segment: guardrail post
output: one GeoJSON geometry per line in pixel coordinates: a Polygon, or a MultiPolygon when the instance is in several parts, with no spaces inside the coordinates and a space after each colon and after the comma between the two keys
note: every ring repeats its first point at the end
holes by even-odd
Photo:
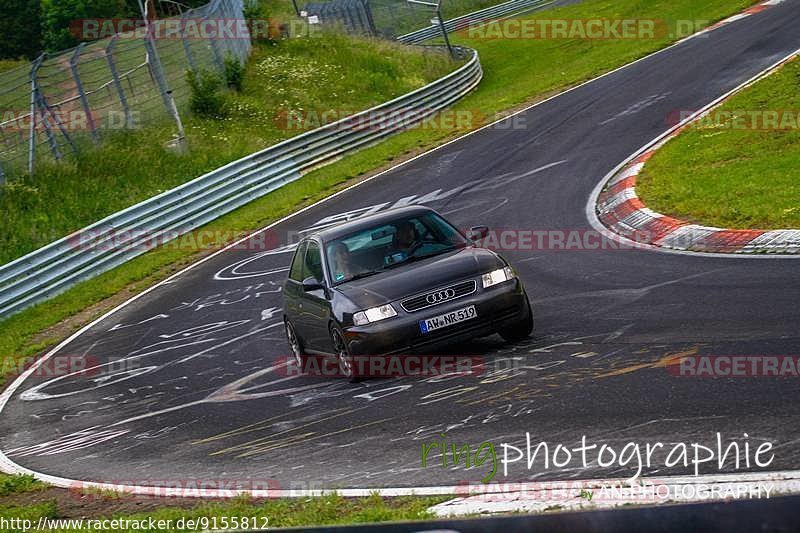
{"type": "Polygon", "coordinates": [[[105,53],[112,76],[114,85],[117,91],[118,95],[125,117],[126,128],[130,129],[134,127],[133,119],[127,100],[113,57],[113,50],[118,36],[116,33],[111,39],[105,50],[105,53]]]}
{"type": "Polygon", "coordinates": [[[69,61],[72,75],[75,82],[81,104],[87,117],[87,121],[93,141],[97,143],[99,139],[95,122],[87,99],[77,67],[81,52],[85,44],[82,41],[75,49],[69,61]]]}

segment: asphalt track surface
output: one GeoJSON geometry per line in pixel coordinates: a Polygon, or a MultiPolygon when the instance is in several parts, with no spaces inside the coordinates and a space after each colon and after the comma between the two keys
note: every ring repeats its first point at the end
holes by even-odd
{"type": "MultiPolygon", "coordinates": [[[[482,442],[524,444],[526,431],[533,440],[575,446],[583,435],[592,444],[699,442],[712,447],[717,438],[774,442],[775,457],[768,470],[797,470],[800,433],[797,378],[719,379],[678,378],[666,370],[665,360],[678,354],[797,355],[800,350],[800,291],[797,260],[696,257],[641,250],[505,251],[523,278],[535,307],[536,327],[530,340],[509,346],[496,336],[451,348],[447,354],[475,354],[486,360],[490,374],[468,377],[371,379],[358,384],[323,377],[286,375],[287,349],[280,320],[281,286],[290,254],[243,248],[230,249],[177,276],[92,326],[55,354],[94,357],[102,366],[92,376],[29,377],[14,393],[0,415],[0,449],[10,460],[31,470],[72,479],[146,485],[198,480],[270,481],[275,488],[396,487],[451,485],[486,477],[488,464],[472,469],[421,466],[421,445],[436,440],[476,446],[482,442]]],[[[273,247],[293,241],[296,232],[337,214],[389,207],[398,201],[423,203],[437,209],[462,228],[481,223],[494,228],[591,231],[584,213],[588,197],[603,176],[640,147],[664,131],[674,110],[698,109],[800,46],[800,2],[792,0],[636,63],[526,111],[515,118],[459,140],[285,220],[268,230],[263,239],[273,247]]],[[[506,479],[499,471],[493,481],[623,477],[633,473],[629,467],[582,466],[576,459],[564,468],[513,465],[506,479]]],[[[653,466],[647,474],[689,473],[689,469],[653,466]]],[[[717,467],[708,463],[700,472],[717,473],[717,467]]]]}

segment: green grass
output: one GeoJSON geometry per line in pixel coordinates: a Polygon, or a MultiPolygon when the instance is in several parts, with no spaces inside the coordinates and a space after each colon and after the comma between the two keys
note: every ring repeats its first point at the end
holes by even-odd
{"type": "Polygon", "coordinates": [[[716,227],[744,229],[777,229],[800,228],[800,180],[796,177],[800,163],[800,126],[797,122],[800,108],[800,61],[794,60],[774,73],[734,96],[711,114],[710,118],[701,120],[669,142],[652,157],[637,180],[637,193],[648,207],[658,212],[697,223],[716,227]],[[792,112],[794,120],[783,114],[786,128],[751,128],[750,112],[792,112]]]}
{"type": "MultiPolygon", "coordinates": [[[[209,517],[252,516],[269,518],[269,527],[295,527],[315,525],[348,524],[394,521],[421,520],[434,518],[426,509],[430,506],[450,498],[444,497],[402,497],[389,500],[376,494],[368,497],[347,499],[335,494],[320,497],[270,500],[260,505],[252,505],[247,498],[240,498],[229,503],[215,503],[202,505],[188,512],[181,509],[165,509],[154,512],[151,516],[175,520],[181,517],[209,517]]],[[[133,515],[141,517],[146,515],[133,515]]]]}
{"type": "Polygon", "coordinates": [[[189,154],[175,153],[164,146],[175,130],[172,123],[127,133],[107,134],[105,143],[98,149],[87,148],[79,157],[64,164],[39,167],[33,176],[19,176],[0,190],[0,264],[10,261],[119,210],[183,183],[196,176],[313,127],[316,121],[292,122],[289,129],[281,118],[284,111],[299,110],[318,118],[330,109],[343,116],[375,105],[417,88],[448,73],[455,65],[440,51],[424,51],[391,43],[326,33],[314,39],[289,39],[275,46],[263,45],[256,47],[248,65],[242,94],[228,94],[228,116],[223,120],[189,118],[185,124],[189,154]]]}
{"type": "Polygon", "coordinates": [[[0,72],[11,70],[21,66],[27,62],[22,60],[0,59],[0,72]]]}
{"type": "MultiPolygon", "coordinates": [[[[374,24],[379,34],[399,36],[431,25],[431,19],[435,18],[435,9],[417,4],[412,4],[399,0],[372,2],[371,7],[374,24]]],[[[443,19],[447,20],[507,1],[508,0],[448,0],[443,2],[442,9],[443,19]]]]}
{"type": "MultiPolygon", "coordinates": [[[[526,40],[456,40],[479,49],[485,77],[479,88],[456,105],[454,109],[491,117],[499,112],[579,83],[665,46],[673,39],[666,36],[658,40],[558,41],[526,40]]],[[[36,353],[63,337],[64,331],[42,334],[43,330],[115,294],[132,295],[191,261],[196,251],[182,247],[167,246],[147,253],[120,267],[77,286],[59,296],[0,322],[0,354],[20,358],[36,353]]],[[[318,170],[209,224],[205,229],[225,231],[249,230],[261,227],[350,183],[352,179],[413,152],[439,144],[459,133],[458,129],[426,128],[410,130],[318,170]]],[[[70,169],[63,169],[64,183],[91,180],[96,166],[104,169],[106,182],[95,180],[95,189],[110,188],[117,184],[133,191],[127,200],[133,201],[146,195],[128,182],[147,166],[139,163],[154,154],[163,189],[172,186],[174,182],[198,175],[200,170],[222,162],[220,154],[194,151],[192,157],[182,159],[140,139],[142,144],[130,143],[129,152],[119,159],[112,153],[92,158],[93,163],[70,169]],[[170,174],[170,160],[178,159],[184,175],[170,174]],[[108,163],[104,158],[114,159],[117,165],[108,163]]],[[[692,19],[715,21],[752,4],[753,0],[710,0],[701,6],[694,0],[654,0],[647,2],[636,0],[588,0],[575,5],[534,15],[538,17],[588,18],[639,17],[659,18],[670,21],[692,19]]],[[[38,230],[22,229],[22,236],[9,236],[10,229],[0,232],[4,239],[33,242],[39,232],[52,238],[46,218],[60,219],[60,214],[49,212],[40,221],[31,220],[38,230]]],[[[242,144],[238,149],[239,156],[248,150],[247,139],[214,142],[196,134],[195,142],[208,143],[232,155],[231,145],[242,144]]],[[[103,311],[99,306],[69,325],[73,330],[103,311]]],[[[63,224],[74,229],[98,218],[79,221],[64,220],[63,224]]],[[[42,197],[40,201],[51,207],[55,202],[42,197]]],[[[26,247],[20,242],[13,242],[19,251],[26,247]]],[[[207,133],[220,125],[207,124],[207,133]]],[[[310,41],[292,46],[315,46],[310,41]]],[[[58,201],[59,211],[70,209],[58,201]]],[[[22,212],[16,220],[30,215],[22,212]]],[[[93,189],[92,194],[104,194],[93,189]]]]}
{"type": "Polygon", "coordinates": [[[9,475],[0,473],[0,497],[6,496],[10,494],[21,493],[40,490],[46,486],[37,480],[33,476],[27,475],[9,475]]]}
{"type": "MultiPolygon", "coordinates": [[[[33,527],[40,518],[58,518],[58,513],[56,503],[51,501],[27,505],[6,505],[0,504],[0,516],[7,520],[14,519],[31,521],[33,527]]],[[[4,531],[16,533],[28,533],[27,528],[23,527],[12,527],[4,531]]]]}
{"type": "MultiPolygon", "coordinates": [[[[428,507],[449,499],[448,497],[426,497],[410,496],[387,499],[376,494],[361,498],[344,498],[336,494],[310,498],[278,499],[256,502],[244,496],[224,502],[200,503],[191,508],[180,508],[169,505],[169,499],[165,500],[165,506],[154,511],[135,513],[93,511],[87,515],[79,510],[60,508],[55,501],[24,505],[0,505],[0,517],[28,519],[35,525],[40,517],[68,519],[80,518],[95,519],[103,518],[142,521],[151,518],[168,526],[158,531],[197,531],[212,528],[216,522],[216,529],[236,529],[231,518],[238,517],[240,529],[258,529],[267,525],[271,527],[297,527],[317,525],[358,524],[393,521],[405,521],[424,520],[436,518],[427,511],[428,507]],[[177,527],[182,519],[184,524],[190,520],[198,521],[203,527],[177,527]],[[243,523],[242,518],[249,518],[249,524],[243,523]]],[[[54,533],[74,531],[103,531],[84,521],[82,528],[78,529],[73,521],[73,527],[54,527],[46,530],[54,533]]],[[[113,531],[142,531],[129,523],[130,527],[118,527],[113,531]]],[[[112,506],[121,503],[115,499],[108,504],[112,506]]],[[[137,501],[132,495],[121,498],[137,501]]]]}

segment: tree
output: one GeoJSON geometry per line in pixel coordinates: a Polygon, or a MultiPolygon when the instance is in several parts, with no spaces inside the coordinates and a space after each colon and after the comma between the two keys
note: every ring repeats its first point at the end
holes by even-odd
{"type": "Polygon", "coordinates": [[[49,51],[56,51],[72,47],[85,40],[75,28],[80,27],[79,20],[84,19],[107,19],[139,16],[138,6],[135,0],[41,0],[42,41],[45,49],[49,51]]]}
{"type": "Polygon", "coordinates": [[[40,0],[1,0],[0,5],[0,59],[35,58],[41,51],[40,10],[40,0]]]}

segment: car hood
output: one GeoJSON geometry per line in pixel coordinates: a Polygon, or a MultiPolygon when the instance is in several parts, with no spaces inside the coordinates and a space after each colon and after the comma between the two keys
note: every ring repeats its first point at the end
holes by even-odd
{"type": "Polygon", "coordinates": [[[399,266],[377,275],[346,283],[335,287],[359,308],[363,309],[380,305],[440,287],[468,278],[473,278],[506,265],[497,254],[486,249],[469,247],[418,261],[403,266],[399,266]]]}

